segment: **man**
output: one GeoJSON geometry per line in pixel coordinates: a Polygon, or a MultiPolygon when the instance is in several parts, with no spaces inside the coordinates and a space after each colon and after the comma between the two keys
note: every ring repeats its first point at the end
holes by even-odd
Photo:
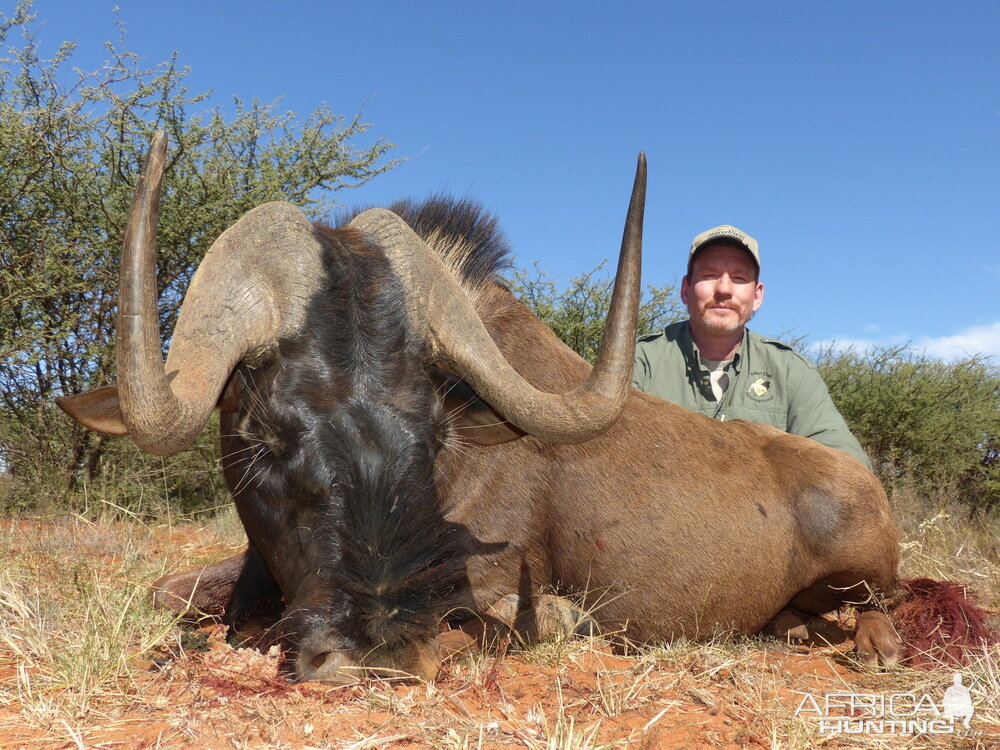
{"type": "Polygon", "coordinates": [[[633,386],[717,420],[742,419],[769,424],[787,432],[808,437],[853,456],[870,469],[871,463],[834,405],[824,383],[812,364],[781,342],[765,339],[745,327],[763,301],[764,287],[759,280],[760,258],[757,240],[731,225],[723,225],[697,235],[691,244],[687,270],[681,285],[681,298],[691,318],[666,327],[663,332],[640,337],[636,350],[633,386]]]}

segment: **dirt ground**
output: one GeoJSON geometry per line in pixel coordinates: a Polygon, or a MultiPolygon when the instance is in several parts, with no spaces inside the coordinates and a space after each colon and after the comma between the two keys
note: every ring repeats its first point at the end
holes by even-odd
{"type": "MultiPolygon", "coordinates": [[[[57,684],[43,659],[28,658],[17,617],[26,617],[9,587],[0,607],[7,635],[0,643],[0,748],[455,748],[709,748],[1000,747],[1000,727],[990,706],[981,706],[967,735],[887,732],[837,733],[822,728],[818,707],[828,695],[927,695],[937,704],[952,681],[953,671],[870,673],[854,668],[843,647],[807,648],[754,639],[645,648],[633,654],[616,654],[600,639],[571,640],[463,657],[447,664],[435,683],[372,682],[338,687],[310,683],[290,685],[277,675],[277,654],[229,648],[222,625],[186,630],[174,625],[152,649],[126,652],[127,665],[89,691],[85,701],[61,702],[59,697],[75,686],[57,684]]],[[[129,570],[161,572],[167,559],[175,570],[233,553],[235,543],[208,529],[192,526],[140,530],[121,543],[129,528],[80,527],[46,543],[37,541],[54,531],[23,521],[0,538],[9,548],[2,561],[27,565],[39,579],[79,576],[83,566],[117,573],[124,555],[137,555],[129,570]]],[[[998,662],[991,658],[974,669],[992,671],[998,662]]],[[[57,586],[47,596],[72,598],[57,586]]],[[[831,715],[849,715],[840,705],[831,715]]]]}

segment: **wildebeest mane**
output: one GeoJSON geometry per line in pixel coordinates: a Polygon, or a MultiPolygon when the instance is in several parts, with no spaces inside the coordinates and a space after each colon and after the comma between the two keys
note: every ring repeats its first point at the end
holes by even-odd
{"type": "MultiPolygon", "coordinates": [[[[425,242],[439,254],[467,290],[473,295],[481,286],[494,280],[497,275],[511,266],[511,247],[499,224],[496,216],[471,199],[435,194],[423,200],[403,199],[395,202],[387,208],[404,219],[425,242]]],[[[338,223],[345,223],[364,209],[356,208],[340,217],[338,223]]]]}

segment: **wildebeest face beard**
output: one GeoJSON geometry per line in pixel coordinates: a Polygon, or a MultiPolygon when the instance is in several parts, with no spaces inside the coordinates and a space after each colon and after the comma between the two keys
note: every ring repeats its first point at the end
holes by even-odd
{"type": "Polygon", "coordinates": [[[436,429],[417,438],[405,415],[388,411],[368,410],[336,431],[341,450],[353,451],[355,460],[349,463],[354,475],[345,478],[343,517],[339,526],[341,562],[333,579],[338,590],[347,594],[353,613],[345,624],[345,634],[367,647],[386,646],[390,648],[433,634],[437,623],[456,598],[464,582],[463,537],[459,528],[445,521],[438,506],[433,476],[433,461],[436,448],[436,429]]]}
{"type": "Polygon", "coordinates": [[[380,647],[396,648],[411,640],[430,637],[464,583],[463,548],[456,528],[445,522],[438,508],[432,469],[437,445],[437,420],[371,401],[312,407],[301,397],[285,401],[259,390],[256,399],[243,399],[249,405],[237,418],[226,468],[236,502],[248,534],[267,562],[286,601],[285,621],[278,628],[288,648],[293,649],[315,629],[323,629],[345,649],[367,652],[380,647]]]}

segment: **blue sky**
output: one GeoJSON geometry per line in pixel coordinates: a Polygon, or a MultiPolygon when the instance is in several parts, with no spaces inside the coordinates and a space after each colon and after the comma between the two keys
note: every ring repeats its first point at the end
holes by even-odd
{"type": "MultiPolygon", "coordinates": [[[[805,335],[812,341],[911,343],[935,355],[1000,354],[1000,255],[996,231],[1000,210],[1000,2],[655,2],[299,2],[36,0],[43,53],[64,39],[79,42],[74,65],[91,69],[106,59],[102,42],[116,37],[114,6],[127,28],[129,46],[154,64],[176,51],[191,71],[192,90],[214,90],[213,102],[281,98],[283,107],[304,114],[323,102],[349,117],[363,105],[373,133],[399,144],[394,154],[410,161],[341,199],[371,205],[442,190],[476,198],[498,214],[524,267],[534,262],[563,281],[616,254],[637,151],[648,153],[649,171],[643,274],[647,283],[679,282],[691,236],[716,224],[733,223],[758,238],[761,248],[766,302],[751,326],[765,334],[805,335]]],[[[13,11],[14,0],[1,0],[4,14],[13,11]]]]}

